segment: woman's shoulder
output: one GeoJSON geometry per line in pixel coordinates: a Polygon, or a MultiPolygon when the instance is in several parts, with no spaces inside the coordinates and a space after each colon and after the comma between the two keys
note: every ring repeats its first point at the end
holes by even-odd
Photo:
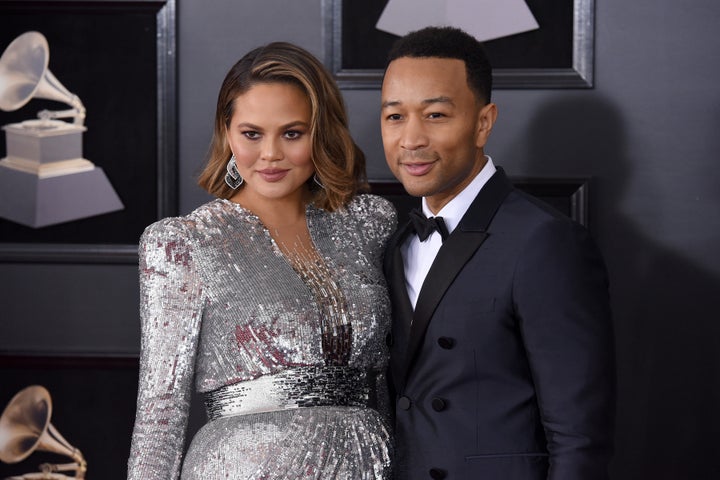
{"type": "Polygon", "coordinates": [[[155,222],[147,226],[144,230],[140,238],[140,246],[153,244],[158,245],[170,243],[186,242],[189,236],[190,227],[190,223],[187,217],[166,217],[155,222]]]}
{"type": "Polygon", "coordinates": [[[360,194],[355,196],[348,206],[348,210],[354,213],[358,213],[367,217],[374,218],[378,217],[391,219],[396,218],[397,214],[396,210],[392,202],[381,196],[373,194],[360,194]]]}
{"type": "Polygon", "coordinates": [[[388,200],[380,196],[372,194],[359,194],[346,206],[346,211],[355,227],[364,232],[366,236],[381,239],[388,237],[397,227],[397,213],[393,204],[388,200]]]}
{"type": "Polygon", "coordinates": [[[175,240],[179,241],[191,237],[197,229],[199,224],[204,222],[208,217],[212,217],[222,205],[222,202],[216,199],[199,206],[187,215],[165,217],[147,226],[142,235],[141,239],[146,239],[150,238],[158,240],[175,240]]]}

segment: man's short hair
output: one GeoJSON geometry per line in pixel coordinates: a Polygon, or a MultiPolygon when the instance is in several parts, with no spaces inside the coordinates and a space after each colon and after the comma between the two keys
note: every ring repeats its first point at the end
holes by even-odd
{"type": "Polygon", "coordinates": [[[467,33],[455,27],[428,27],[409,33],[396,41],[389,52],[386,67],[394,60],[403,57],[420,58],[433,57],[438,58],[459,59],[465,63],[468,86],[473,91],[480,102],[489,103],[491,99],[492,81],[492,68],[482,43],[467,33]]]}

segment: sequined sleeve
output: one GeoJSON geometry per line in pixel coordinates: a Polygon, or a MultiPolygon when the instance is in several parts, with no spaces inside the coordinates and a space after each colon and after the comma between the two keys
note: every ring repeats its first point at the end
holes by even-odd
{"type": "Polygon", "coordinates": [[[397,227],[397,213],[395,208],[389,200],[379,196],[366,194],[357,197],[357,210],[359,221],[359,228],[367,234],[368,250],[372,252],[376,252],[382,257],[387,240],[397,227]]]}
{"type": "Polygon", "coordinates": [[[198,276],[188,235],[188,227],[178,219],[168,219],[149,226],[140,240],[139,252],[141,339],[140,374],[136,417],[128,466],[128,478],[132,480],[170,480],[178,478],[182,460],[182,452],[190,402],[194,367],[202,310],[202,284],[198,276]]]}
{"type": "MultiPolygon", "coordinates": [[[[383,257],[388,239],[397,227],[398,222],[396,209],[390,201],[380,196],[366,194],[359,195],[350,210],[357,217],[359,230],[365,234],[365,251],[374,257],[373,262],[381,272],[383,257]]],[[[375,407],[389,425],[392,425],[392,421],[394,405],[389,397],[387,373],[383,370],[377,374],[375,388],[377,395],[375,407]]],[[[390,314],[388,309],[386,321],[389,326],[390,314]]],[[[380,279],[384,282],[384,278],[380,274],[380,279]]]]}

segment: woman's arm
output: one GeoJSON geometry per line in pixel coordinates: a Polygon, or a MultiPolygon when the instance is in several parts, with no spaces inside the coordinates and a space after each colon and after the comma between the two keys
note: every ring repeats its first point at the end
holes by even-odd
{"type": "Polygon", "coordinates": [[[134,480],[170,480],[178,478],[182,462],[182,454],[190,404],[193,376],[202,310],[203,289],[194,262],[193,253],[185,225],[178,219],[169,219],[154,224],[147,228],[140,241],[139,252],[141,339],[140,374],[136,417],[128,466],[128,478],[134,480]]]}

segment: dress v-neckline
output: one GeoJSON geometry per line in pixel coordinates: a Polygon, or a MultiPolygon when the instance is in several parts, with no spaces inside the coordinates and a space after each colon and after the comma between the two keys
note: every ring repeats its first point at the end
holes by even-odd
{"type": "MultiPolygon", "coordinates": [[[[240,204],[227,199],[218,199],[235,210],[244,214],[247,221],[251,221],[260,227],[263,231],[271,245],[274,253],[282,255],[288,264],[292,267],[291,260],[282,249],[277,241],[271,233],[269,228],[263,223],[259,216],[240,204]]],[[[317,255],[321,259],[325,257],[318,246],[317,237],[315,234],[315,223],[314,219],[319,210],[310,203],[305,208],[305,216],[306,226],[309,238],[310,245],[312,246],[313,254],[317,255]]]]}

